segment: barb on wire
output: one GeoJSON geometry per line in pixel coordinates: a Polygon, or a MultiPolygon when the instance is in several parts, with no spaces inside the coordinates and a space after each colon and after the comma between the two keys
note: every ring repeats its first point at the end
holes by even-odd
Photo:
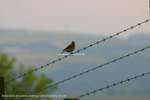
{"type": "Polygon", "coordinates": [[[25,76],[28,74],[35,72],[41,69],[49,66],[50,65],[63,60],[64,59],[65,59],[71,56],[76,53],[78,53],[89,48],[94,46],[95,45],[99,44],[106,41],[107,40],[112,39],[112,38],[121,34],[125,32],[133,29],[139,26],[141,26],[141,25],[150,21],[150,19],[146,19],[145,21],[138,23],[135,25],[129,27],[119,32],[113,34],[107,37],[102,39],[102,40],[97,41],[91,44],[80,49],[75,51],[76,52],[73,52],[68,55],[66,55],[64,56],[51,61],[51,62],[39,67],[32,70],[28,72],[24,73],[23,74],[18,76],[14,79],[11,80],[5,83],[11,83],[13,81],[25,76]]]}
{"type": "Polygon", "coordinates": [[[93,91],[82,94],[76,97],[77,98],[82,98],[89,95],[94,94],[101,91],[114,87],[120,85],[131,81],[145,76],[148,75],[150,75],[150,72],[145,72],[147,73],[143,73],[130,78],[128,78],[124,80],[118,81],[120,82],[113,83],[109,85],[107,85],[104,87],[97,89],[93,90],[93,91]]]}
{"type": "MultiPolygon", "coordinates": [[[[93,71],[103,67],[110,64],[114,63],[128,57],[134,55],[143,51],[147,49],[150,49],[150,46],[147,46],[143,48],[135,51],[127,54],[119,57],[115,59],[112,60],[100,65],[93,68],[87,70],[74,75],[67,78],[63,80],[57,82],[53,84],[51,84],[48,86],[44,88],[43,89],[43,90],[53,86],[61,84],[66,82],[67,81],[71,80],[78,77],[93,71]]],[[[41,90],[40,92],[42,92],[41,90]]]]}

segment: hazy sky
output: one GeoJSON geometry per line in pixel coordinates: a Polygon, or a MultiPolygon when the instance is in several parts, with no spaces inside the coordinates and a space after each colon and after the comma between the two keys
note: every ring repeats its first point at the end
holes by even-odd
{"type": "MultiPolygon", "coordinates": [[[[136,23],[144,20],[148,18],[148,0],[0,0],[0,28],[10,28],[40,30],[57,31],[82,32],[108,32],[117,31],[129,25],[132,25],[136,23]]],[[[146,31],[150,32],[149,28],[150,24],[149,23],[144,26],[144,31],[146,31]]]]}

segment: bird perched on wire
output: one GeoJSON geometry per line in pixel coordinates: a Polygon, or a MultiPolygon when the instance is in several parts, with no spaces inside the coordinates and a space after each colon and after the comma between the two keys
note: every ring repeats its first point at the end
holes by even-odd
{"type": "Polygon", "coordinates": [[[61,54],[65,52],[71,53],[72,52],[75,50],[75,41],[73,41],[64,49],[63,50],[61,53],[61,54]]]}

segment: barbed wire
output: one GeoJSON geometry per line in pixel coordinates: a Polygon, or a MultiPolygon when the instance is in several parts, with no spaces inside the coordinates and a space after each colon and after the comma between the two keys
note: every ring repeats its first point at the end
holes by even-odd
{"type": "Polygon", "coordinates": [[[8,84],[22,77],[26,76],[26,75],[37,71],[44,68],[49,66],[50,65],[63,60],[64,59],[68,58],[69,57],[74,55],[72,54],[78,53],[89,48],[94,46],[95,45],[99,44],[106,41],[107,40],[112,39],[112,38],[121,34],[125,32],[133,29],[144,24],[145,23],[149,22],[150,20],[150,19],[147,19],[142,22],[138,23],[123,30],[119,32],[113,34],[105,38],[103,38],[103,39],[90,44],[90,45],[84,47],[69,54],[64,56],[51,61],[51,62],[39,67],[27,72],[20,75],[11,80],[7,81],[6,84],[8,84]]]}
{"type": "MultiPolygon", "coordinates": [[[[43,90],[48,88],[54,86],[64,83],[67,81],[71,80],[78,77],[93,71],[103,67],[110,64],[114,63],[128,57],[134,55],[143,51],[147,49],[150,49],[150,46],[147,46],[143,48],[135,51],[127,54],[119,57],[115,59],[112,60],[100,65],[90,69],[84,71],[77,74],[71,76],[67,78],[52,84],[51,84],[48,86],[44,88],[43,89],[43,90]]],[[[38,92],[43,92],[41,90],[38,92]]]]}
{"type": "Polygon", "coordinates": [[[82,94],[74,98],[82,98],[86,96],[88,96],[92,94],[94,94],[101,91],[114,87],[120,85],[131,81],[145,76],[148,75],[150,75],[150,72],[145,72],[147,73],[143,73],[130,78],[128,78],[124,80],[122,80],[118,82],[113,83],[109,85],[107,85],[104,87],[97,89],[93,90],[93,91],[82,94]]]}

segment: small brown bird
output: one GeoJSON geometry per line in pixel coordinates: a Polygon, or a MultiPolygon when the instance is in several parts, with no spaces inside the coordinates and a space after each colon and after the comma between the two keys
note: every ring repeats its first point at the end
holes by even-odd
{"type": "Polygon", "coordinates": [[[70,53],[75,50],[75,42],[73,41],[72,40],[71,44],[70,44],[64,49],[63,50],[61,53],[67,52],[70,53]]]}

